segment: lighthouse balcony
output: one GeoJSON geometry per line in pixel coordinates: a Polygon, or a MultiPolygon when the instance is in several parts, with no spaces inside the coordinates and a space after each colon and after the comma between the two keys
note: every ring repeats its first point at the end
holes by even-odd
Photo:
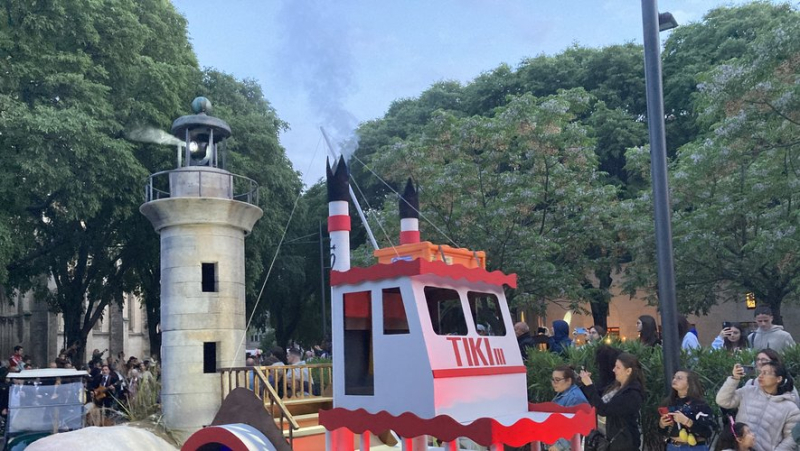
{"type": "Polygon", "coordinates": [[[158,172],[150,175],[145,190],[145,202],[168,198],[182,197],[215,198],[234,200],[256,205],[258,204],[258,183],[247,177],[231,173],[222,169],[205,166],[191,166],[172,170],[158,172]]]}

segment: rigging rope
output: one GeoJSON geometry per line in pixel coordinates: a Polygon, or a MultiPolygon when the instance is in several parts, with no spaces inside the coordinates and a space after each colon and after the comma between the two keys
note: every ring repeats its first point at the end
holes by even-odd
{"type": "Polygon", "coordinates": [[[455,247],[459,247],[457,243],[452,239],[442,230],[438,227],[423,213],[405,200],[400,193],[396,191],[393,187],[376,173],[365,163],[356,156],[355,152],[350,156],[357,161],[372,174],[390,190],[406,203],[411,208],[415,211],[440,234],[455,247]]]}
{"type": "MultiPolygon", "coordinates": [[[[236,351],[233,355],[232,360],[229,366],[233,367],[236,358],[246,340],[247,332],[255,315],[257,308],[266,286],[279,253],[290,224],[302,194],[303,190],[299,190],[294,202],[293,206],[286,224],[283,231],[274,255],[271,261],[264,280],[249,318],[246,324],[242,338],[239,342],[236,351]]],[[[310,172],[311,166],[313,164],[320,146],[321,138],[320,138],[313,154],[306,173],[310,172]]]]}

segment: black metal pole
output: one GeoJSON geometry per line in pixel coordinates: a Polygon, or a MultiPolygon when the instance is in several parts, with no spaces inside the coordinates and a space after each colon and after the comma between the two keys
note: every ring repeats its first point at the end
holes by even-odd
{"type": "Polygon", "coordinates": [[[320,297],[321,296],[322,321],[323,341],[328,339],[327,330],[327,319],[326,296],[325,274],[324,251],[322,227],[321,221],[319,224],[319,239],[320,257],[321,289],[320,297]]]}
{"type": "Polygon", "coordinates": [[[642,0],[642,4],[647,110],[650,146],[657,261],[658,285],[658,294],[662,320],[662,336],[664,369],[666,390],[670,390],[672,377],[679,366],[681,344],[678,335],[674,268],[671,225],[671,213],[667,167],[661,62],[660,55],[659,26],[657,0],[642,0]]]}

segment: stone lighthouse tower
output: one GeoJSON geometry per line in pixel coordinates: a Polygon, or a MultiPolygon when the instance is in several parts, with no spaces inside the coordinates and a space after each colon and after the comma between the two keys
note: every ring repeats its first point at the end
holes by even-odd
{"type": "Polygon", "coordinates": [[[245,274],[244,239],[264,212],[256,205],[257,185],[253,180],[233,174],[220,167],[221,151],[231,132],[227,123],[211,115],[211,105],[207,98],[199,97],[192,102],[193,115],[179,117],[172,125],[171,133],[185,142],[178,148],[177,169],[151,174],[146,191],[146,202],[139,208],[160,235],[161,257],[162,407],[166,425],[185,439],[190,434],[211,422],[220,405],[220,377],[216,372],[218,367],[243,366],[245,362],[243,340],[246,326],[245,309],[245,274]]]}

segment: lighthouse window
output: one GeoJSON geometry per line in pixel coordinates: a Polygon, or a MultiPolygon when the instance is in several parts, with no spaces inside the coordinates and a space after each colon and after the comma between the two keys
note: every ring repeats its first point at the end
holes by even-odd
{"type": "Polygon", "coordinates": [[[374,395],[374,376],[372,366],[372,303],[370,290],[361,292],[345,293],[343,298],[344,316],[344,343],[345,395],[374,395]]]}
{"type": "Polygon", "coordinates": [[[389,288],[382,291],[383,303],[383,331],[385,335],[400,334],[409,334],[409,329],[408,322],[402,299],[401,293],[399,288],[389,288]]]}
{"type": "Polygon", "coordinates": [[[454,290],[450,289],[434,287],[425,287],[424,291],[427,303],[428,310],[434,332],[439,335],[467,335],[467,327],[464,312],[458,292],[454,290]]]}
{"type": "Polygon", "coordinates": [[[476,331],[479,335],[496,336],[506,336],[506,330],[500,305],[496,295],[489,293],[474,292],[470,291],[467,295],[468,301],[474,322],[476,331]]]}
{"type": "Polygon", "coordinates": [[[202,292],[218,292],[216,278],[217,267],[217,263],[202,263],[201,269],[202,273],[202,279],[201,284],[202,288],[202,292]]]}
{"type": "Polygon", "coordinates": [[[217,353],[217,342],[203,342],[203,372],[207,374],[210,373],[216,373],[217,353]]]}

